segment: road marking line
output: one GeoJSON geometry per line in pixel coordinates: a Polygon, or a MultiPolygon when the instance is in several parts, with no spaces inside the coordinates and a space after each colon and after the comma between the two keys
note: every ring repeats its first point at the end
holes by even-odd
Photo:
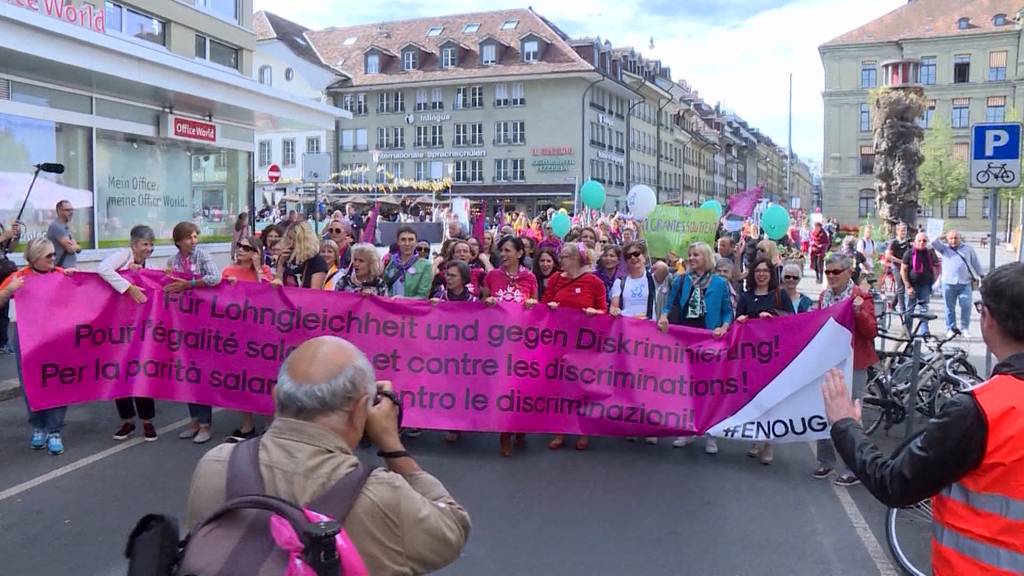
{"type": "MultiPolygon", "coordinates": [[[[833,489],[854,529],[879,572],[880,576],[900,576],[890,561],[888,556],[881,546],[867,523],[849,492],[849,489],[832,484],[833,489]]],[[[809,446],[816,459],[817,457],[816,443],[810,443],[809,446]]]]}
{"type": "MultiPolygon", "coordinates": [[[[61,477],[108,457],[128,449],[146,441],[142,436],[130,440],[123,442],[97,453],[56,469],[37,477],[7,489],[0,492],[0,501],[4,500],[36,487],[51,480],[61,477]]],[[[191,418],[185,418],[157,430],[159,436],[174,431],[190,423],[191,418]]]]}

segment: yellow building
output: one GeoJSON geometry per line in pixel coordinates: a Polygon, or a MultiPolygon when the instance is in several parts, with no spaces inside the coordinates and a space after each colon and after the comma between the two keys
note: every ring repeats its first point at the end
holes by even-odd
{"type": "MultiPolygon", "coordinates": [[[[967,161],[971,124],[1007,120],[1012,110],[1022,110],[1024,93],[1018,94],[1018,88],[1024,81],[1020,46],[1022,41],[1020,13],[1024,8],[1024,0],[913,0],[888,14],[827,42],[819,48],[825,72],[824,104],[823,213],[849,225],[876,218],[873,170],[874,158],[869,91],[882,84],[881,63],[888,60],[916,59],[921,61],[920,79],[930,106],[918,122],[929,130],[940,118],[953,128],[956,156],[967,161]]],[[[945,218],[947,226],[981,234],[989,229],[988,191],[966,188],[961,198],[950,204],[922,203],[921,217],[945,218]]],[[[999,209],[1000,226],[1006,229],[1006,215],[1015,212],[1011,202],[1004,200],[999,209]]]]}

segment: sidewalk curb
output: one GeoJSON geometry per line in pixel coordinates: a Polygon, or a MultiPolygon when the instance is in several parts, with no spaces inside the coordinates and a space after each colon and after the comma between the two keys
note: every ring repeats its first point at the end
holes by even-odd
{"type": "Polygon", "coordinates": [[[22,396],[20,380],[15,378],[0,381],[0,401],[6,401],[17,397],[22,396]]]}

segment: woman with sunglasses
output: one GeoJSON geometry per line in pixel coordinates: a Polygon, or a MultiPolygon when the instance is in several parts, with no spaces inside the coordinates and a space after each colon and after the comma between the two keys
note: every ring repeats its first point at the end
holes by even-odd
{"type": "MultiPolygon", "coordinates": [[[[15,293],[23,288],[26,276],[58,272],[69,276],[74,273],[75,269],[62,269],[55,266],[56,257],[53,243],[44,237],[37,237],[28,242],[24,254],[27,265],[7,277],[0,285],[0,306],[10,303],[8,311],[17,371],[23,387],[22,362],[16,318],[15,293]]],[[[29,422],[32,427],[31,446],[35,451],[46,448],[50,455],[60,455],[65,451],[61,434],[67,409],[66,405],[54,408],[35,411],[28,408],[29,422]]]]}
{"type": "Polygon", "coordinates": [[[358,243],[351,248],[352,256],[352,264],[336,283],[336,290],[341,292],[356,293],[364,295],[387,296],[388,292],[387,285],[382,276],[382,264],[373,245],[368,243],[358,243]]]}
{"type": "MultiPolygon", "coordinates": [[[[169,258],[166,265],[167,274],[175,279],[164,286],[164,292],[173,293],[189,290],[213,288],[219,284],[222,278],[221,271],[209,253],[199,247],[199,229],[197,225],[187,220],[176,224],[172,231],[172,239],[179,251],[169,258]]],[[[212,407],[208,405],[189,403],[188,409],[191,420],[191,426],[179,434],[179,439],[191,439],[193,443],[200,444],[207,442],[211,439],[212,407]]]]}
{"type": "Polygon", "coordinates": [[[807,312],[813,307],[813,300],[809,297],[799,292],[798,287],[800,281],[802,277],[802,271],[800,265],[795,263],[790,262],[785,264],[783,268],[782,285],[792,304],[792,312],[798,314],[807,312]]]}
{"type": "MultiPolygon", "coordinates": [[[[341,220],[331,221],[327,227],[327,238],[335,243],[336,260],[335,265],[337,269],[343,271],[347,269],[351,262],[351,256],[349,248],[353,242],[352,229],[349,224],[341,220]]],[[[330,289],[334,289],[332,284],[330,289]]]]}
{"type": "MultiPolygon", "coordinates": [[[[259,239],[250,237],[240,241],[236,246],[237,254],[235,263],[226,267],[222,273],[223,279],[233,285],[240,282],[271,283],[275,277],[270,267],[263,263],[263,246],[259,239]]],[[[240,412],[242,421],[239,428],[235,429],[227,439],[229,443],[239,442],[257,436],[253,413],[240,412]]]]}
{"type": "MultiPolygon", "coordinates": [[[[138,304],[145,304],[149,299],[142,290],[120,274],[120,272],[144,269],[154,249],[155,235],[150,227],[143,225],[137,225],[130,230],[130,246],[112,252],[98,265],[97,272],[118,294],[127,295],[138,304]]],[[[155,416],[155,401],[150,397],[126,397],[115,399],[115,405],[122,422],[120,427],[113,435],[114,440],[121,441],[126,439],[137,430],[134,421],[137,415],[142,422],[144,440],[148,442],[156,441],[158,437],[152,420],[155,416]]]]}
{"type": "MultiPolygon", "coordinates": [[[[591,271],[594,260],[593,253],[582,243],[566,243],[559,253],[562,272],[555,274],[548,285],[542,300],[546,304],[553,310],[561,307],[580,310],[589,315],[603,314],[607,309],[607,294],[602,281],[591,271]]],[[[565,435],[560,434],[553,437],[547,447],[552,450],[558,450],[564,445],[565,435]]],[[[589,441],[588,436],[579,436],[575,445],[576,450],[582,451],[588,449],[589,441]]]]}
{"type": "Polygon", "coordinates": [[[234,227],[232,237],[231,258],[233,262],[237,254],[237,246],[239,242],[251,236],[252,232],[249,225],[249,212],[242,212],[238,214],[234,227]]]}

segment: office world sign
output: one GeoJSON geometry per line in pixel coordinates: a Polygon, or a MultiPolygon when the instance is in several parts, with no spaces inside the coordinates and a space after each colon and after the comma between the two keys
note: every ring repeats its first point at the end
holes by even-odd
{"type": "Polygon", "coordinates": [[[98,9],[89,4],[78,6],[66,3],[65,0],[4,0],[8,4],[36,12],[52,18],[64,21],[100,33],[105,33],[105,13],[103,9],[98,9]]]}

